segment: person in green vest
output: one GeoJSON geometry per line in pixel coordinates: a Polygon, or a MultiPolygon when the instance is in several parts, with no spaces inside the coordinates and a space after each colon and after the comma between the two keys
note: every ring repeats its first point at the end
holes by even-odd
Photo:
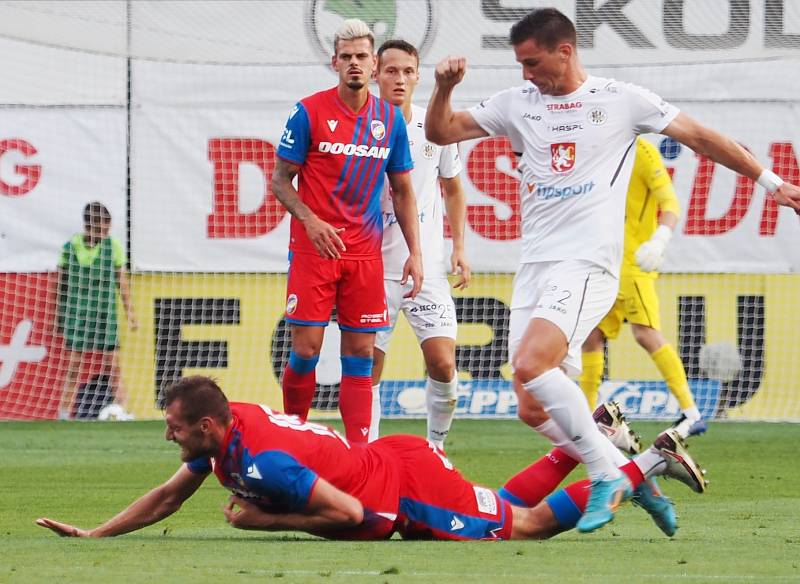
{"type": "Polygon", "coordinates": [[[130,289],[125,270],[126,258],[123,246],[116,238],[109,236],[112,215],[103,204],[95,201],[87,204],[83,210],[84,232],[73,236],[63,247],[58,265],[57,308],[57,325],[65,343],[67,368],[59,406],[59,419],[72,419],[79,372],[86,352],[96,352],[103,355],[102,371],[109,381],[109,388],[114,396],[116,419],[132,419],[125,409],[127,397],[119,371],[118,356],[117,288],[120,293],[130,329],[136,330],[138,325],[130,298],[130,289]]]}

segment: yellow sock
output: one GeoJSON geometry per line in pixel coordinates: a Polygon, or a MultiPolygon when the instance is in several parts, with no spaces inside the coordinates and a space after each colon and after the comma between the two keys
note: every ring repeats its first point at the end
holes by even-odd
{"type": "Polygon", "coordinates": [[[590,409],[595,409],[598,397],[599,387],[601,382],[604,366],[604,355],[602,351],[597,352],[584,352],[582,355],[582,371],[579,380],[579,384],[587,399],[590,409]]]}
{"type": "Polygon", "coordinates": [[[667,385],[672,394],[676,397],[679,403],[681,410],[697,407],[689,388],[687,379],[684,367],[676,351],[672,345],[667,343],[650,355],[659,370],[667,385]]]}

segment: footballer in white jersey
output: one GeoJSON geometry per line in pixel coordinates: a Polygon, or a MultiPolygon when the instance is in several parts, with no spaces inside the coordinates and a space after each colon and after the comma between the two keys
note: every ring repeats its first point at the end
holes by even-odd
{"type": "MultiPolygon", "coordinates": [[[[443,147],[426,140],[424,131],[425,109],[411,104],[411,119],[407,123],[407,131],[414,168],[411,172],[411,179],[416,198],[419,219],[420,241],[423,252],[423,267],[425,278],[446,278],[449,263],[446,258],[446,248],[443,233],[443,202],[439,185],[439,177],[448,179],[458,176],[462,168],[456,144],[443,147]]],[[[381,202],[383,225],[382,253],[384,265],[384,279],[401,280],[404,263],[408,257],[408,248],[394,213],[389,186],[384,184],[381,202]]]]}
{"type": "Polygon", "coordinates": [[[532,83],[502,91],[470,110],[474,119],[489,135],[505,135],[523,152],[519,167],[521,174],[522,251],[520,263],[581,259],[596,263],[618,277],[622,253],[625,199],[635,154],[635,139],[638,134],[662,131],[680,111],[646,89],[611,79],[588,76],[578,89],[567,95],[544,95],[532,83]]]}
{"type": "Polygon", "coordinates": [[[508,136],[520,157],[523,248],[521,265],[516,274],[511,309],[510,354],[520,419],[585,464],[592,483],[588,504],[576,527],[589,533],[611,521],[619,504],[630,495],[647,509],[660,525],[675,523],[671,506],[651,484],[645,492],[635,491],[614,465],[619,453],[595,425],[582,392],[564,372],[580,370],[580,344],[614,302],[622,254],[625,196],[633,162],[636,135],[649,132],[660,132],[752,179],[771,192],[779,203],[800,212],[800,188],[779,178],[733,140],[697,122],[648,91],[629,84],[588,76],[579,59],[577,31],[572,20],[555,8],[533,9],[512,25],[508,37],[526,85],[503,91],[471,110],[453,111],[450,98],[466,72],[466,58],[450,55],[435,65],[435,84],[426,115],[426,136],[441,145],[498,134],[508,136]]]}
{"type": "Polygon", "coordinates": [[[430,142],[424,136],[425,109],[411,104],[410,109],[411,119],[406,123],[414,168],[411,172],[411,179],[417,201],[421,248],[423,252],[423,266],[425,277],[422,288],[415,298],[405,298],[409,286],[400,284],[404,262],[408,256],[408,247],[394,215],[390,189],[385,184],[381,200],[384,225],[382,248],[385,290],[391,328],[376,334],[375,346],[386,353],[398,314],[402,311],[421,344],[433,337],[456,338],[456,321],[455,308],[449,289],[443,223],[443,203],[438,178],[450,179],[457,177],[462,168],[456,144],[441,147],[430,142]]]}
{"type": "MultiPolygon", "coordinates": [[[[426,139],[424,125],[426,111],[410,102],[419,77],[417,49],[403,40],[388,40],[378,50],[378,66],[376,77],[381,97],[400,107],[406,123],[414,169],[410,173],[416,199],[425,278],[421,289],[415,297],[410,298],[408,284],[402,283],[403,265],[408,253],[401,229],[395,220],[390,190],[385,187],[382,197],[384,228],[382,247],[384,266],[384,284],[390,323],[394,327],[400,312],[404,313],[422,348],[427,374],[425,395],[428,418],[428,439],[442,448],[454,415],[458,382],[455,361],[456,313],[447,278],[448,266],[462,274],[455,287],[466,287],[469,282],[469,267],[463,256],[463,240],[465,216],[465,202],[458,175],[462,169],[456,144],[440,147],[426,139]],[[447,259],[443,229],[443,206],[446,206],[453,239],[453,254],[447,259]]],[[[369,438],[374,441],[379,435],[380,403],[380,378],[393,329],[376,334],[373,356],[373,412],[369,438]]]]}

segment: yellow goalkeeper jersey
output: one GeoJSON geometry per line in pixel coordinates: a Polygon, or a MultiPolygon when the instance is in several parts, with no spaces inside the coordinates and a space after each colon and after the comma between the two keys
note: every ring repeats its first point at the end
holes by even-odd
{"type": "Polygon", "coordinates": [[[636,263],[635,256],[636,251],[641,244],[649,240],[658,226],[659,212],[670,211],[676,215],[680,214],[680,207],[669,175],[657,148],[648,141],[640,137],[636,141],[636,154],[627,195],[623,259],[621,273],[622,277],[657,276],[655,272],[643,272],[636,263]]]}

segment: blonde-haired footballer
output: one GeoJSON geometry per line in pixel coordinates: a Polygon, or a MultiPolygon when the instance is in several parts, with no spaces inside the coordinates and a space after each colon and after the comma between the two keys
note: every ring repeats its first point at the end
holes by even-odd
{"type": "Polygon", "coordinates": [[[604,340],[617,338],[622,324],[626,320],[631,323],[632,334],[639,345],[647,351],[673,394],[677,399],[683,415],[676,426],[682,437],[703,433],[706,428],[689,388],[684,367],[674,347],[668,343],[661,332],[659,302],[655,289],[655,283],[665,250],[679,217],[680,208],[671,180],[657,148],[639,136],[636,141],[636,155],[627,195],[623,259],[620,277],[620,287],[614,306],[584,342],[582,356],[583,368],[579,381],[591,408],[595,407],[604,367],[604,340]]]}

